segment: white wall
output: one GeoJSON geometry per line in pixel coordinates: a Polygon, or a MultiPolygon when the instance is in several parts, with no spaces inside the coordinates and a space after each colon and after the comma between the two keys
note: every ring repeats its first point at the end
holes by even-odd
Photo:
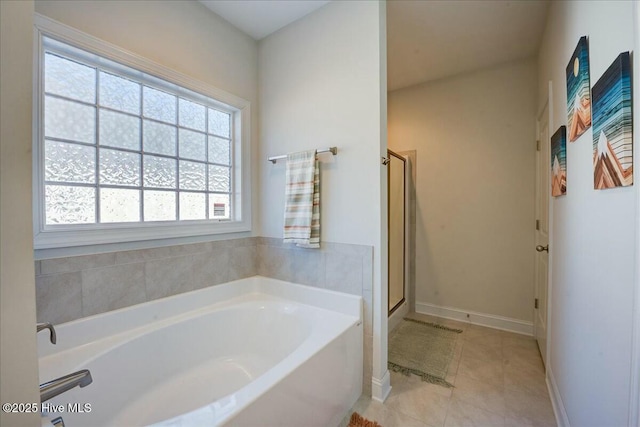
{"type": "MultiPolygon", "coordinates": [[[[1,146],[2,150],[1,181],[1,328],[1,402],[38,402],[37,358],[35,342],[35,305],[31,192],[32,103],[33,17],[34,8],[39,13],[102,39],[168,67],[248,100],[252,103],[253,160],[257,163],[257,43],[197,2],[169,1],[86,2],[72,1],[38,1],[35,6],[32,1],[0,1],[2,24],[1,96],[2,108],[1,146]]],[[[38,416],[5,414],[1,412],[0,425],[36,425],[38,416]]],[[[114,250],[105,248],[82,248],[80,252],[114,250]]],[[[254,235],[259,235],[257,216],[254,211],[254,235]]],[[[253,210],[257,212],[257,192],[254,192],[253,210]]],[[[257,174],[253,174],[253,188],[257,187],[257,174]]]]}
{"type": "MultiPolygon", "coordinates": [[[[258,113],[258,101],[257,42],[212,12],[197,1],[38,1],[34,4],[36,12],[120,47],[171,69],[228,92],[251,102],[252,120],[251,128],[252,170],[257,169],[258,113]]],[[[77,255],[93,252],[100,252],[193,242],[203,239],[183,238],[159,242],[154,241],[109,245],[52,251],[48,250],[38,251],[37,257],[77,255]]],[[[252,195],[252,233],[236,233],[225,237],[242,237],[248,235],[259,236],[258,207],[258,196],[255,190],[252,195]]],[[[252,187],[256,189],[258,180],[257,173],[252,173],[252,187]]],[[[208,241],[226,236],[207,236],[208,241]]]]}
{"type": "MultiPolygon", "coordinates": [[[[636,198],[640,189],[636,162],[635,184],[631,187],[596,191],[593,187],[592,152],[592,129],[588,129],[576,142],[567,145],[568,188],[566,197],[554,199],[550,210],[553,220],[550,254],[552,264],[551,287],[550,358],[548,362],[548,375],[557,388],[556,398],[562,420],[574,426],[627,426],[629,417],[634,283],[634,268],[640,258],[635,243],[639,225],[636,214],[636,198]]],[[[548,80],[552,81],[553,88],[551,133],[566,122],[566,85],[565,68],[580,37],[589,36],[590,75],[592,87],[620,52],[634,49],[633,2],[594,2],[552,2],[539,57],[538,108],[545,103],[548,80]]],[[[636,124],[639,111],[637,93],[634,105],[636,124]]],[[[637,163],[638,155],[638,134],[636,130],[634,140],[637,163]]],[[[634,76],[634,85],[638,84],[638,72],[634,76]]],[[[637,52],[634,67],[637,71],[637,52]]]]}
{"type": "Polygon", "coordinates": [[[530,59],[389,92],[389,148],[395,151],[417,150],[416,191],[416,305],[427,304],[500,316],[531,323],[533,315],[535,158],[536,88],[536,61],[530,59]]]}
{"type": "Polygon", "coordinates": [[[385,110],[386,106],[385,3],[375,1],[333,2],[262,40],[259,45],[260,119],[260,227],[265,237],[282,238],[284,195],[285,163],[270,164],[266,157],[295,151],[332,146],[338,146],[338,156],[321,155],[321,241],[374,246],[373,298],[377,306],[374,314],[374,346],[384,345],[384,352],[374,351],[374,381],[386,372],[386,316],[380,317],[376,326],[375,313],[384,308],[380,301],[386,301],[386,271],[382,272],[386,238],[381,233],[382,216],[381,207],[386,205],[386,178],[386,171],[381,167],[380,156],[386,149],[385,110]],[[385,360],[376,359],[376,353],[385,360]]]}
{"type": "MultiPolygon", "coordinates": [[[[0,402],[39,402],[36,350],[36,320],[32,228],[29,212],[31,212],[31,171],[32,43],[33,1],[1,1],[0,6],[0,53],[0,91],[1,95],[0,132],[1,161],[0,172],[0,331],[0,402]]],[[[0,415],[0,424],[5,426],[37,425],[38,414],[9,414],[2,411],[0,415]]]]}

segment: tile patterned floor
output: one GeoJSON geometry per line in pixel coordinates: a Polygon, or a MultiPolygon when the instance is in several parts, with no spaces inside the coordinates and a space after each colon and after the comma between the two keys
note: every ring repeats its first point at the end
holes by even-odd
{"type": "MultiPolygon", "coordinates": [[[[530,337],[469,324],[412,313],[410,317],[442,324],[463,330],[457,341],[454,357],[450,365],[447,380],[456,387],[450,389],[427,383],[413,375],[409,377],[391,372],[392,391],[384,404],[372,400],[368,397],[361,397],[352,409],[370,420],[375,420],[384,427],[448,427],[471,426],[496,427],[538,427],[556,426],[555,420],[545,381],[543,367],[536,342],[530,337]]],[[[342,424],[347,425],[347,416],[342,424]]]]}

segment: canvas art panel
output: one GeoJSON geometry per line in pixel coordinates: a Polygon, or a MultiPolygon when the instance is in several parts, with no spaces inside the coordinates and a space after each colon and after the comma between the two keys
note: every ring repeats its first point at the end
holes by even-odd
{"type": "Polygon", "coordinates": [[[587,37],[583,35],[580,39],[568,64],[566,69],[567,87],[567,113],[569,141],[573,142],[588,129],[591,127],[592,119],[590,85],[589,54],[587,37]]]}
{"type": "Polygon", "coordinates": [[[602,189],[627,186],[633,185],[633,149],[632,116],[631,67],[629,51],[619,55],[594,86],[592,90],[593,104],[593,145],[594,189],[602,189]]]}
{"type": "Polygon", "coordinates": [[[552,196],[556,197],[566,195],[567,185],[567,168],[566,141],[567,129],[565,126],[561,126],[554,134],[551,138],[551,154],[552,186],[551,190],[552,196]]]}

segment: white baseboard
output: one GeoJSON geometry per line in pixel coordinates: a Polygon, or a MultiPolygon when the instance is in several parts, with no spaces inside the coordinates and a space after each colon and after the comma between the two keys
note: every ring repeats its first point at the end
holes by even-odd
{"type": "Polygon", "coordinates": [[[429,315],[473,324],[507,331],[526,335],[533,336],[533,323],[517,319],[466,310],[456,308],[440,306],[428,303],[416,302],[416,312],[429,315]]]}
{"type": "Polygon", "coordinates": [[[382,379],[380,379],[373,377],[372,380],[372,399],[382,403],[386,400],[390,393],[391,389],[390,378],[390,374],[387,369],[382,379]]]}
{"type": "Polygon", "coordinates": [[[400,307],[398,307],[394,313],[388,318],[388,333],[390,334],[400,323],[403,318],[408,314],[409,310],[409,303],[405,300],[400,307]]]}
{"type": "Polygon", "coordinates": [[[570,427],[568,416],[563,402],[558,389],[553,372],[549,366],[547,369],[547,376],[546,380],[549,393],[556,420],[558,427],[570,427]]]}

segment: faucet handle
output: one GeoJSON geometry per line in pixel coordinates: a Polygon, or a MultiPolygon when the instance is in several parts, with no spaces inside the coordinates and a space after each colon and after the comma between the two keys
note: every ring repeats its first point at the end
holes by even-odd
{"type": "Polygon", "coordinates": [[[50,333],[50,340],[52,344],[56,344],[57,339],[55,330],[52,324],[50,323],[38,323],[37,326],[37,333],[43,330],[44,329],[49,329],[50,333]]]}

